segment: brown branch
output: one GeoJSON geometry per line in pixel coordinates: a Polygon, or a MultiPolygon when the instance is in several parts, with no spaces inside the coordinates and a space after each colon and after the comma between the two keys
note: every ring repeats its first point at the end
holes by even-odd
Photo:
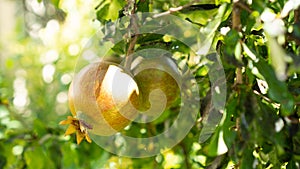
{"type": "MultiPolygon", "coordinates": [[[[299,47],[300,45],[300,39],[293,34],[295,33],[286,33],[287,42],[294,41],[299,47]]],[[[294,13],[294,25],[300,24],[300,7],[297,7],[299,8],[295,10],[294,13]]]]}
{"type": "MultiPolygon", "coordinates": [[[[240,9],[242,5],[239,5],[238,1],[233,4],[232,19],[232,29],[237,30],[235,31],[240,32],[241,30],[241,26],[240,11],[241,13],[240,9]]],[[[238,89],[237,92],[240,92],[240,88],[239,90],[238,85],[243,84],[242,68],[241,67],[237,67],[236,70],[236,80],[234,84],[234,88],[238,89]]],[[[237,131],[238,135],[241,135],[240,124],[240,118],[238,118],[236,119],[236,123],[235,130],[237,131]]],[[[240,43],[242,42],[237,42],[240,43]]]]}
{"type": "Polygon", "coordinates": [[[130,70],[133,59],[132,53],[134,53],[134,48],[137,41],[138,35],[139,34],[136,34],[132,36],[134,36],[134,37],[130,39],[130,41],[126,56],[125,65],[124,65],[126,69],[130,70]]]}
{"type": "Polygon", "coordinates": [[[130,20],[130,24],[128,28],[128,34],[130,39],[129,46],[127,50],[125,62],[124,66],[126,70],[127,69],[130,70],[132,61],[133,61],[133,57],[132,54],[134,51],[135,44],[136,44],[139,32],[138,23],[138,19],[136,15],[135,16],[136,6],[136,1],[134,0],[128,2],[128,7],[129,9],[131,5],[133,8],[131,12],[127,11],[129,15],[130,16],[131,16],[130,20]],[[131,29],[133,29],[133,33],[134,33],[131,37],[131,29]],[[133,4],[130,4],[131,3],[133,4]]]}
{"type": "Polygon", "coordinates": [[[221,156],[217,156],[213,161],[212,164],[207,167],[207,169],[215,169],[219,168],[221,164],[224,157],[224,155],[219,155],[221,156]]]}
{"type": "Polygon", "coordinates": [[[257,90],[253,90],[253,93],[257,95],[266,101],[273,104],[278,110],[280,108],[280,104],[276,103],[274,103],[276,102],[267,97],[263,95],[259,92],[257,90]]]}
{"type": "Polygon", "coordinates": [[[253,11],[251,8],[242,2],[239,1],[235,3],[238,8],[239,6],[239,8],[244,10],[248,12],[248,13],[252,13],[253,11]]]}
{"type": "Polygon", "coordinates": [[[295,10],[294,15],[294,19],[295,17],[294,22],[296,24],[300,22],[300,8],[299,6],[297,10],[295,10]]]}
{"type": "Polygon", "coordinates": [[[288,33],[286,34],[287,42],[289,42],[294,41],[299,47],[300,45],[300,39],[296,37],[295,36],[293,33],[288,33]]]}
{"type": "Polygon", "coordinates": [[[182,141],[180,144],[179,144],[182,149],[184,154],[184,158],[185,164],[187,169],[191,168],[191,165],[189,161],[189,153],[186,147],[182,141]]]}
{"type": "Polygon", "coordinates": [[[237,2],[236,1],[233,5],[232,18],[232,29],[237,30],[239,32],[241,31],[241,27],[240,12],[241,12],[237,2]]]}
{"type": "Polygon", "coordinates": [[[243,84],[242,68],[238,67],[236,71],[236,84],[243,84]]]}
{"type": "MultiPolygon", "coordinates": [[[[241,25],[240,12],[241,12],[238,4],[240,3],[236,2],[233,4],[232,19],[232,29],[233,29],[239,32],[241,31],[241,25]]],[[[238,67],[236,71],[236,80],[235,85],[241,84],[243,83],[242,72],[242,68],[238,67]]]]}

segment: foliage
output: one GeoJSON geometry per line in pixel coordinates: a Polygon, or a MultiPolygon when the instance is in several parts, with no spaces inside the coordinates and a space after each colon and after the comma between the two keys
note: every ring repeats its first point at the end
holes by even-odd
{"type": "MultiPolygon", "coordinates": [[[[300,116],[300,56],[300,3],[295,0],[258,0],[233,2],[229,0],[221,0],[187,1],[137,0],[134,5],[131,1],[113,0],[82,0],[74,2],[70,0],[25,0],[23,4],[16,1],[16,13],[15,28],[11,35],[0,41],[1,57],[0,81],[0,168],[32,168],[36,169],[49,168],[242,168],[300,168],[300,132],[299,128],[300,116]],[[209,70],[209,56],[192,60],[195,54],[191,54],[188,47],[175,38],[154,34],[146,34],[137,38],[135,51],[150,48],[161,48],[171,52],[178,63],[187,63],[197,79],[201,101],[201,107],[197,122],[184,139],[176,146],[153,157],[143,158],[130,158],[116,156],[106,151],[94,143],[84,143],[77,145],[74,137],[64,137],[64,127],[57,124],[69,114],[67,103],[67,92],[79,55],[86,62],[95,58],[93,53],[81,53],[89,37],[100,29],[103,42],[118,34],[112,30],[112,23],[122,16],[127,16],[134,12],[151,12],[163,14],[165,10],[189,22],[206,35],[210,45],[218,52],[226,75],[227,97],[222,119],[210,138],[200,141],[201,133],[206,132],[203,126],[211,121],[205,121],[205,110],[209,104],[211,87],[208,75],[209,70]],[[21,9],[23,18],[18,14],[21,9]]],[[[133,124],[127,134],[136,137],[146,137],[164,130],[165,126],[172,123],[176,117],[176,105],[151,124],[133,124]]],[[[115,45],[110,52],[118,57],[125,57],[130,40],[125,38],[115,45]]],[[[99,53],[106,50],[96,48],[99,53]]],[[[122,31],[126,32],[126,25],[122,31]]]]}

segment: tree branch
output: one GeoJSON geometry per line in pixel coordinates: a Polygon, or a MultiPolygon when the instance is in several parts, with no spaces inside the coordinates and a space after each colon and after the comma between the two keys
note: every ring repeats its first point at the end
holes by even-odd
{"type": "Polygon", "coordinates": [[[189,168],[187,169],[191,168],[191,165],[188,158],[189,158],[189,154],[187,149],[183,142],[182,142],[179,144],[183,151],[184,155],[184,160],[185,162],[186,168],[189,168]]]}
{"type": "Polygon", "coordinates": [[[127,69],[130,70],[132,61],[133,61],[132,53],[134,52],[134,48],[138,37],[139,36],[138,19],[136,15],[135,16],[136,6],[136,1],[134,0],[128,2],[128,8],[126,13],[131,17],[130,20],[130,24],[128,27],[128,34],[130,39],[129,46],[127,50],[125,62],[124,66],[126,70],[127,69]],[[134,33],[131,37],[131,32],[132,28],[134,33]],[[132,7],[134,8],[130,11],[129,8],[132,7]]]}
{"type": "Polygon", "coordinates": [[[232,28],[238,31],[239,33],[241,30],[241,26],[240,13],[240,9],[238,3],[239,2],[235,2],[233,5],[232,18],[232,28]]]}
{"type": "Polygon", "coordinates": [[[156,18],[164,16],[172,13],[177,12],[184,9],[189,7],[193,5],[195,3],[200,2],[200,0],[194,0],[189,3],[185,4],[185,5],[173,8],[171,8],[167,11],[160,13],[154,15],[153,18],[156,18]]]}
{"type": "Polygon", "coordinates": [[[257,90],[253,90],[253,93],[260,97],[266,101],[273,104],[278,110],[280,108],[280,104],[276,103],[274,103],[276,102],[267,97],[263,95],[259,92],[257,90]]]}
{"type": "Polygon", "coordinates": [[[213,161],[212,164],[207,167],[207,169],[216,169],[220,167],[220,165],[222,162],[224,155],[219,155],[221,156],[217,156],[213,161]]]}
{"type": "MultiPolygon", "coordinates": [[[[241,27],[240,12],[241,12],[238,4],[240,3],[236,2],[233,4],[232,19],[232,29],[233,29],[239,32],[241,31],[241,27]]],[[[236,70],[236,78],[235,85],[241,84],[243,83],[242,72],[242,68],[238,67],[236,70]]]]}
{"type": "Polygon", "coordinates": [[[295,9],[295,13],[294,17],[295,17],[294,21],[296,24],[300,22],[300,6],[296,11],[295,9]]]}
{"type": "Polygon", "coordinates": [[[248,13],[252,13],[253,11],[251,8],[242,2],[239,1],[235,3],[238,8],[239,6],[239,8],[244,10],[248,12],[248,13]]]}

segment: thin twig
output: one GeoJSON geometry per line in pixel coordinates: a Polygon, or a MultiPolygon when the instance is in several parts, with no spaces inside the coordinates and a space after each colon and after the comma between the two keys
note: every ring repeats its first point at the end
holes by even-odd
{"type": "MultiPolygon", "coordinates": [[[[136,6],[136,2],[135,0],[130,2],[134,3],[132,4],[133,8],[130,14],[129,15],[131,16],[130,20],[130,24],[128,28],[128,34],[131,35],[130,30],[131,32],[131,28],[133,28],[134,33],[130,38],[129,46],[127,50],[125,62],[125,69],[126,69],[130,70],[133,59],[132,53],[134,52],[134,48],[137,41],[138,36],[139,36],[138,19],[136,15],[135,16],[136,6]]],[[[130,4],[127,5],[130,6],[130,4]]]]}
{"type": "Polygon", "coordinates": [[[185,159],[184,157],[185,164],[187,169],[191,168],[191,165],[189,161],[189,153],[186,147],[182,141],[180,144],[179,144],[183,151],[184,155],[185,159]]]}
{"type": "Polygon", "coordinates": [[[212,164],[207,167],[207,169],[216,169],[220,167],[220,165],[222,162],[224,155],[219,155],[221,156],[217,156],[213,161],[212,164]]]}
{"type": "Polygon", "coordinates": [[[299,47],[300,45],[300,39],[298,37],[294,37],[296,36],[292,33],[288,33],[286,34],[287,42],[288,42],[294,41],[299,47]]]}
{"type": "Polygon", "coordinates": [[[134,52],[134,48],[137,41],[138,35],[139,34],[135,34],[134,36],[130,41],[126,56],[125,64],[125,68],[129,70],[130,70],[132,61],[133,61],[133,58],[132,53],[134,52]]]}
{"type": "Polygon", "coordinates": [[[280,108],[280,104],[276,103],[274,103],[274,101],[267,97],[263,95],[259,92],[257,90],[253,90],[253,93],[257,95],[266,101],[273,104],[275,107],[275,108],[279,109],[280,108]]]}
{"type": "Polygon", "coordinates": [[[295,17],[294,22],[296,24],[300,22],[300,8],[299,6],[297,10],[295,10],[294,15],[294,19],[295,17]]]}
{"type": "Polygon", "coordinates": [[[252,13],[253,11],[251,8],[242,2],[239,1],[235,3],[239,8],[244,10],[248,12],[248,13],[252,13]]]}
{"type": "Polygon", "coordinates": [[[195,3],[200,2],[200,0],[195,0],[191,1],[192,2],[186,4],[182,6],[171,8],[167,11],[160,13],[154,15],[153,18],[156,18],[164,16],[172,13],[177,12],[184,9],[189,7],[195,3]]]}

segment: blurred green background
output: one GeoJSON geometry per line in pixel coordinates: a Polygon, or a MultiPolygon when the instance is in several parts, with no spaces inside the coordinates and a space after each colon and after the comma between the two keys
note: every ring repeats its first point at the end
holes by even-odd
{"type": "MultiPolygon", "coordinates": [[[[227,100],[223,118],[210,139],[200,144],[198,139],[203,126],[211,121],[203,121],[204,111],[199,112],[198,121],[184,140],[170,150],[153,157],[137,159],[116,156],[104,150],[95,144],[84,142],[80,145],[76,145],[75,136],[64,137],[65,126],[59,126],[58,123],[70,114],[67,104],[68,99],[67,92],[74,75],[74,71],[82,50],[90,38],[107,23],[125,15],[131,1],[113,0],[0,0],[0,169],[19,169],[24,168],[39,169],[62,168],[60,169],[88,168],[228,168],[300,168],[300,133],[299,129],[300,113],[300,82],[299,78],[300,68],[300,17],[299,2],[290,0],[242,0],[235,2],[228,0],[208,0],[202,1],[174,0],[136,0],[136,12],[160,12],[169,11],[194,25],[211,40],[211,44],[219,53],[225,70],[227,85],[227,100]],[[184,9],[174,8],[180,6],[184,9]]],[[[204,110],[210,87],[206,64],[209,59],[189,59],[194,55],[184,54],[185,46],[175,41],[169,42],[166,38],[154,36],[148,37],[146,46],[155,44],[165,49],[171,49],[177,45],[181,49],[172,51],[181,62],[188,63],[199,83],[201,97],[205,98],[200,107],[204,110]]],[[[174,119],[169,111],[162,121],[150,126],[159,129],[174,119]]],[[[113,51],[121,56],[125,42],[113,51]]],[[[134,134],[142,136],[146,130],[136,130],[134,134]]],[[[93,59],[94,54],[82,58],[87,61],[93,59]]],[[[137,44],[143,44],[143,38],[137,44]]],[[[107,38],[105,31],[102,36],[107,38]]]]}

